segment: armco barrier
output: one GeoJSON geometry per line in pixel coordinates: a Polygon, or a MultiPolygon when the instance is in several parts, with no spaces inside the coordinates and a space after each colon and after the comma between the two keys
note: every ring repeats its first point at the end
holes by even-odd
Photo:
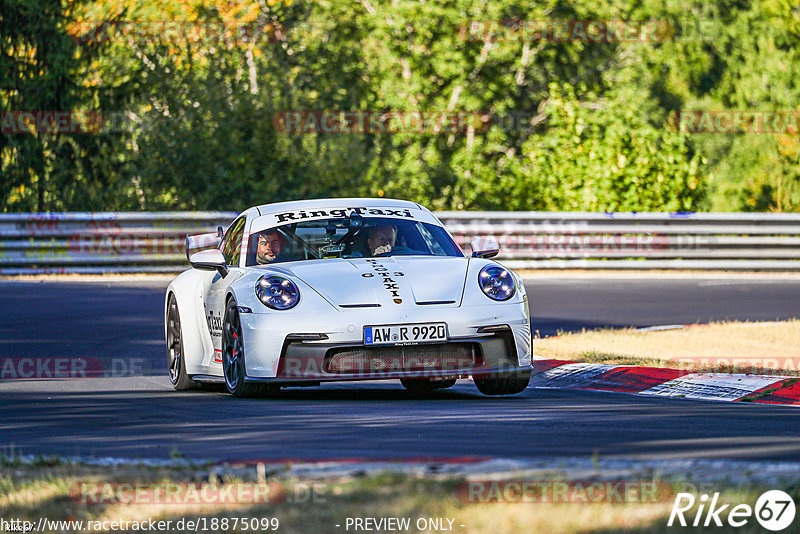
{"type": "Polygon", "coordinates": [[[220,225],[226,228],[237,214],[226,212],[182,212],[160,213],[138,212],[96,212],[90,213],[0,214],[0,274],[75,273],[107,273],[176,272],[188,267],[185,252],[185,238],[187,234],[197,234],[212,231],[220,225]]]}
{"type": "Polygon", "coordinates": [[[647,269],[704,269],[791,270],[800,269],[800,214],[685,213],[523,212],[438,212],[438,216],[462,245],[475,236],[495,236],[501,247],[500,261],[512,268],[647,269]]]}
{"type": "MultiPolygon", "coordinates": [[[[800,270],[800,214],[526,212],[438,212],[438,216],[466,250],[473,237],[492,237],[500,243],[501,252],[498,259],[512,268],[699,269],[800,270]]],[[[185,235],[214,231],[218,225],[226,227],[237,214],[232,212],[97,213],[0,214],[0,274],[75,273],[176,272],[188,267],[184,249],[185,235]]]]}

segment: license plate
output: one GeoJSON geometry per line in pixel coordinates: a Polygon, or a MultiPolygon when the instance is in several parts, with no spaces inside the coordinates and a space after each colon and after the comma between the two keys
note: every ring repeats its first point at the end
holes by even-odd
{"type": "Polygon", "coordinates": [[[447,327],[446,323],[423,323],[419,324],[384,325],[376,326],[368,326],[364,327],[364,341],[365,345],[395,344],[411,344],[428,342],[443,341],[447,340],[447,327]]]}

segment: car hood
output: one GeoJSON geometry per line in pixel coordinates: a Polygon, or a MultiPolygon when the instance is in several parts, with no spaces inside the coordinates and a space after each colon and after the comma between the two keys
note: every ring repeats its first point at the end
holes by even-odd
{"type": "Polygon", "coordinates": [[[299,262],[284,268],[313,288],[333,304],[341,307],[400,306],[404,307],[434,305],[459,306],[462,299],[469,259],[464,257],[403,256],[377,258],[337,259],[299,262]]]}

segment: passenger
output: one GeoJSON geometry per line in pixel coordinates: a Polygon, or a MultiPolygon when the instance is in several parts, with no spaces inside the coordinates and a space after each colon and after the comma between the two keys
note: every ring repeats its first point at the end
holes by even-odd
{"type": "Polygon", "coordinates": [[[373,226],[367,228],[367,244],[369,251],[372,256],[391,252],[395,245],[397,234],[397,229],[392,225],[386,225],[384,226],[373,226]]]}

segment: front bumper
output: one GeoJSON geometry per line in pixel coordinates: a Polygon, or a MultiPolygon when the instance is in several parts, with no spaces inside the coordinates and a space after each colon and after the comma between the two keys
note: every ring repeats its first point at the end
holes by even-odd
{"type": "Polygon", "coordinates": [[[506,326],[483,337],[454,339],[447,342],[412,345],[366,346],[362,344],[314,343],[292,340],[286,341],[282,352],[276,378],[249,377],[248,381],[309,382],[410,378],[464,378],[497,370],[520,369],[512,331],[506,326]]]}
{"type": "Polygon", "coordinates": [[[241,314],[241,319],[245,344],[247,378],[252,381],[310,382],[402,378],[440,378],[464,377],[498,370],[529,369],[531,364],[531,330],[526,306],[511,303],[485,306],[467,306],[459,308],[414,310],[413,314],[384,316],[376,310],[352,310],[335,315],[300,317],[289,314],[241,314]],[[448,325],[448,342],[400,346],[393,345],[365,346],[363,342],[364,325],[387,324],[423,323],[443,321],[448,325]],[[328,339],[305,341],[294,339],[297,334],[319,334],[328,339]]]}

